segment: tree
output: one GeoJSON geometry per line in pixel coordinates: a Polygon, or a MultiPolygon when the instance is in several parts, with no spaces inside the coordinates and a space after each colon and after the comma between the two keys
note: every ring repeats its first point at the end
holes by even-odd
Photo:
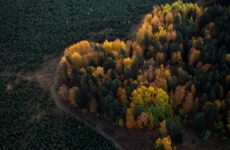
{"type": "Polygon", "coordinates": [[[165,56],[164,53],[160,52],[157,52],[156,57],[156,61],[160,63],[161,64],[163,64],[165,60],[165,56]]]}
{"type": "Polygon", "coordinates": [[[152,39],[153,37],[153,31],[152,33],[153,29],[152,26],[149,22],[145,21],[144,21],[142,25],[139,29],[137,33],[137,40],[140,44],[141,43],[144,41],[145,37],[147,37],[147,39],[152,39]]]}
{"type": "Polygon", "coordinates": [[[81,55],[77,52],[74,52],[72,55],[67,57],[69,59],[67,59],[70,64],[74,67],[79,68],[81,68],[83,64],[83,59],[81,55]]]}
{"type": "Polygon", "coordinates": [[[183,107],[186,113],[188,113],[192,111],[194,103],[193,98],[193,97],[192,93],[188,92],[185,98],[185,103],[184,101],[183,107]]]}
{"type": "Polygon", "coordinates": [[[146,86],[142,86],[136,89],[132,92],[131,101],[135,104],[139,104],[144,107],[145,106],[151,101],[154,101],[154,97],[152,95],[153,91],[154,93],[154,89],[153,87],[149,87],[147,88],[146,86]]]}
{"type": "Polygon", "coordinates": [[[199,112],[201,113],[197,113],[193,121],[193,127],[197,132],[198,133],[200,134],[201,133],[206,129],[207,129],[207,126],[205,118],[205,113],[203,112],[199,112]]]}
{"type": "Polygon", "coordinates": [[[131,58],[129,56],[128,58],[124,58],[123,61],[124,66],[127,68],[131,68],[132,62],[131,58]]]}
{"type": "Polygon", "coordinates": [[[169,100],[169,97],[166,92],[162,89],[158,88],[156,91],[156,96],[154,104],[155,103],[159,103],[157,102],[161,103],[168,104],[169,100]]]}
{"type": "Polygon", "coordinates": [[[163,146],[164,150],[173,150],[172,145],[171,139],[170,136],[167,136],[163,138],[158,138],[155,142],[156,146],[154,147],[157,149],[162,146],[163,146]]]}
{"type": "Polygon", "coordinates": [[[131,45],[131,47],[133,51],[133,56],[131,57],[142,56],[143,56],[144,52],[144,51],[140,45],[141,44],[139,44],[135,41],[133,41],[131,45]]]}
{"type": "Polygon", "coordinates": [[[121,104],[125,104],[124,103],[127,99],[126,95],[126,91],[125,88],[119,87],[117,92],[118,98],[121,104]]]}
{"type": "Polygon", "coordinates": [[[157,86],[157,87],[163,89],[165,91],[169,90],[168,89],[168,87],[167,80],[163,78],[157,77],[156,78],[155,82],[157,86]]]}
{"type": "Polygon", "coordinates": [[[180,105],[184,99],[185,95],[185,91],[184,86],[178,85],[176,88],[176,89],[172,98],[172,103],[175,109],[176,107],[177,109],[178,105],[180,105]]]}
{"type": "Polygon", "coordinates": [[[76,98],[77,93],[79,90],[79,88],[77,87],[73,87],[69,89],[68,99],[71,105],[75,107],[77,106],[76,100],[77,101],[76,99],[77,97],[76,98]]]}
{"type": "Polygon", "coordinates": [[[172,139],[173,143],[177,144],[181,144],[183,141],[182,125],[181,120],[179,117],[174,117],[176,118],[167,120],[166,125],[167,125],[167,129],[168,133],[172,139]]]}
{"type": "Polygon", "coordinates": [[[170,10],[165,17],[165,20],[167,24],[170,24],[173,20],[173,14],[170,10]]]}
{"type": "Polygon", "coordinates": [[[115,67],[115,63],[113,59],[114,58],[108,57],[105,62],[104,61],[103,67],[106,71],[110,69],[114,69],[115,67]]]}
{"type": "Polygon", "coordinates": [[[160,128],[159,129],[162,136],[166,136],[167,135],[167,131],[166,120],[163,120],[160,124],[160,128]]]}
{"type": "Polygon", "coordinates": [[[88,52],[92,51],[92,49],[89,42],[85,40],[83,41],[81,41],[71,46],[65,50],[64,55],[64,56],[68,56],[74,54],[72,53],[77,52],[81,55],[87,54],[88,52]]]}
{"type": "Polygon", "coordinates": [[[60,64],[61,75],[64,80],[67,81],[69,81],[67,80],[71,77],[69,75],[71,71],[68,71],[71,69],[72,71],[70,64],[67,62],[66,57],[63,56],[61,59],[60,64]]]}
{"type": "Polygon", "coordinates": [[[176,87],[178,83],[177,77],[173,75],[173,76],[169,78],[169,80],[168,84],[169,90],[174,90],[176,87]]]}
{"type": "Polygon", "coordinates": [[[153,26],[157,26],[158,27],[160,23],[159,17],[156,15],[155,14],[151,21],[151,23],[153,26]]]}
{"type": "Polygon", "coordinates": [[[148,122],[148,113],[144,112],[142,112],[137,118],[137,125],[139,128],[146,127],[148,122]]]}
{"type": "Polygon", "coordinates": [[[176,63],[182,62],[182,56],[180,51],[176,51],[178,52],[173,52],[172,55],[172,61],[174,62],[178,62],[176,63]]]}
{"type": "Polygon", "coordinates": [[[191,66],[195,64],[199,59],[201,54],[200,51],[194,48],[191,48],[189,58],[189,65],[191,66]]]}
{"type": "Polygon", "coordinates": [[[98,77],[96,76],[103,75],[104,75],[104,68],[99,66],[99,67],[96,68],[93,72],[93,76],[98,77]]]}
{"type": "Polygon", "coordinates": [[[135,106],[132,102],[130,105],[130,108],[127,109],[126,116],[126,127],[130,129],[137,127],[136,126],[136,122],[134,116],[133,112],[134,114],[134,108],[135,106]]]}

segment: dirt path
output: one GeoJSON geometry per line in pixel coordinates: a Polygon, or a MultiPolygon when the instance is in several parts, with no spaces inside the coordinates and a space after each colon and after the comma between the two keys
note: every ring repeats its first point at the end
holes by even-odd
{"type": "Polygon", "coordinates": [[[40,87],[46,90],[47,92],[51,86],[53,82],[54,75],[55,73],[56,67],[60,59],[60,56],[54,55],[52,57],[52,55],[45,58],[44,59],[42,63],[37,70],[30,72],[25,72],[27,73],[22,72],[14,73],[5,72],[1,73],[1,75],[10,76],[15,76],[25,80],[31,81],[35,81],[39,83],[40,87]]]}

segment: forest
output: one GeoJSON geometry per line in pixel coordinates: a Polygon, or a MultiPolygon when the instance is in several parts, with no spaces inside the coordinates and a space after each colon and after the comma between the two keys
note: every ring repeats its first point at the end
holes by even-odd
{"type": "Polygon", "coordinates": [[[94,149],[103,150],[111,149],[132,150],[217,150],[230,149],[230,9],[228,0],[103,0],[67,0],[63,1],[47,0],[9,0],[0,2],[0,59],[0,150],[55,150],[59,149],[88,150],[94,149]]]}
{"type": "Polygon", "coordinates": [[[145,15],[141,25],[132,39],[125,41],[117,39],[111,41],[107,40],[101,43],[96,43],[85,40],[72,45],[65,50],[60,62],[61,76],[63,83],[59,88],[58,94],[61,100],[68,103],[77,109],[87,108],[90,112],[99,114],[109,121],[114,122],[119,126],[131,129],[143,128],[147,130],[155,130],[159,128],[161,135],[155,142],[155,146],[158,150],[162,148],[168,150],[174,149],[174,144],[182,143],[183,139],[181,128],[187,125],[191,125],[198,136],[204,139],[208,139],[212,134],[217,133],[229,134],[230,128],[230,51],[229,47],[230,35],[230,25],[225,23],[230,22],[230,12],[229,8],[218,6],[204,8],[194,3],[184,3],[180,1],[173,2],[175,3],[154,6],[151,12],[145,15]]]}

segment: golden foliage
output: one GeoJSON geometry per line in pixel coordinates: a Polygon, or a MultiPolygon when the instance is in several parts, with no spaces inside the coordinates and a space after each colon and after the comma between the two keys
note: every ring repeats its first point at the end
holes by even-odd
{"type": "Polygon", "coordinates": [[[155,74],[156,78],[160,78],[169,79],[170,75],[171,77],[171,72],[169,68],[165,67],[163,66],[165,65],[161,65],[160,68],[156,69],[155,74]]]}
{"type": "Polygon", "coordinates": [[[167,35],[167,31],[161,26],[159,26],[159,30],[156,34],[155,32],[155,36],[159,42],[159,38],[164,37],[168,36],[167,35]]]}
{"type": "Polygon", "coordinates": [[[139,29],[137,33],[137,40],[138,42],[142,42],[144,39],[146,35],[150,40],[153,36],[152,29],[152,25],[148,22],[145,21],[139,29]]]}
{"type": "Polygon", "coordinates": [[[164,103],[169,103],[169,97],[167,93],[162,89],[158,88],[156,91],[156,99],[155,97],[156,101],[160,101],[164,103]]]}
{"type": "Polygon", "coordinates": [[[154,100],[153,94],[155,90],[154,89],[154,88],[150,86],[150,87],[147,88],[146,86],[142,86],[138,88],[133,91],[132,94],[131,99],[134,104],[139,104],[143,106],[148,104],[149,102],[153,102],[154,100]]]}
{"type": "Polygon", "coordinates": [[[124,66],[128,68],[130,68],[132,63],[132,61],[130,57],[126,58],[124,58],[123,61],[124,66]]]}
{"type": "Polygon", "coordinates": [[[136,122],[134,116],[133,112],[134,114],[134,108],[135,106],[132,102],[130,105],[130,108],[127,109],[126,116],[126,127],[130,129],[137,127],[136,126],[136,122]]]}
{"type": "Polygon", "coordinates": [[[174,27],[172,23],[168,26],[168,31],[173,31],[174,27]]]}
{"type": "Polygon", "coordinates": [[[151,21],[151,24],[154,26],[159,26],[160,25],[160,21],[158,16],[156,15],[155,14],[151,21]]]}
{"type": "Polygon", "coordinates": [[[173,150],[172,145],[171,139],[170,136],[166,136],[168,137],[160,138],[159,138],[155,141],[156,147],[160,147],[158,146],[163,145],[164,149],[165,150],[173,150]]]}
{"type": "Polygon", "coordinates": [[[148,15],[145,15],[143,23],[144,22],[150,22],[152,18],[152,14],[147,14],[148,15]]]}
{"type": "Polygon", "coordinates": [[[105,74],[104,73],[104,68],[99,66],[99,67],[96,68],[93,72],[93,76],[97,77],[97,76],[105,74]]]}
{"type": "Polygon", "coordinates": [[[141,46],[136,42],[135,41],[131,43],[133,44],[131,45],[134,52],[132,53],[135,55],[143,56],[144,51],[143,50],[141,46]]]}
{"type": "Polygon", "coordinates": [[[121,104],[125,104],[124,103],[126,100],[127,99],[126,94],[126,90],[123,88],[119,87],[117,92],[118,98],[121,104]]]}
{"type": "Polygon", "coordinates": [[[114,41],[110,41],[110,43],[107,39],[103,44],[103,46],[107,51],[115,53],[118,52],[123,49],[123,50],[127,50],[125,42],[120,40],[121,39],[117,39],[114,41]]]}
{"type": "Polygon", "coordinates": [[[173,14],[170,10],[165,17],[165,20],[167,24],[171,23],[173,20],[173,14]]]}
{"type": "Polygon", "coordinates": [[[177,31],[170,31],[172,32],[167,32],[166,38],[167,36],[167,41],[172,41],[176,40],[177,35],[176,32],[177,31]]]}
{"type": "Polygon", "coordinates": [[[172,98],[173,102],[172,100],[172,103],[175,108],[177,108],[177,106],[181,104],[184,99],[185,95],[185,90],[184,86],[178,85],[176,88],[176,89],[172,98]]]}
{"type": "Polygon", "coordinates": [[[74,52],[71,56],[71,62],[75,68],[76,67],[81,68],[83,64],[83,59],[81,55],[77,52],[74,52]]]}
{"type": "Polygon", "coordinates": [[[200,51],[194,48],[191,48],[189,58],[189,65],[192,66],[193,65],[199,60],[201,53],[200,51]]]}
{"type": "Polygon", "coordinates": [[[75,52],[77,52],[82,55],[86,54],[91,51],[92,51],[92,49],[89,42],[85,40],[83,41],[81,41],[75,44],[74,44],[65,50],[64,55],[65,56],[67,56],[73,54],[75,52]]]}
{"type": "Polygon", "coordinates": [[[78,87],[73,87],[69,89],[68,99],[71,105],[75,107],[77,106],[76,99],[76,95],[79,89],[78,87]]]}

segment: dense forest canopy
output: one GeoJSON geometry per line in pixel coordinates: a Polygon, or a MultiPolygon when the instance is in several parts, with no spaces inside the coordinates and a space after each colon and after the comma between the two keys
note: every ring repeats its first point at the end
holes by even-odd
{"type": "MultiPolygon", "coordinates": [[[[123,41],[119,39],[112,41],[105,40],[103,43],[97,43],[86,41],[82,41],[75,44],[66,49],[60,62],[61,74],[63,80],[63,84],[59,89],[59,96],[63,101],[67,101],[73,106],[77,108],[87,108],[92,112],[98,112],[106,118],[128,128],[145,128],[152,129],[157,127],[162,121],[166,121],[162,128],[167,125],[168,133],[164,135],[165,141],[171,141],[170,136],[174,142],[181,142],[179,127],[182,121],[192,125],[199,135],[204,135],[207,131],[211,130],[227,132],[230,130],[230,60],[230,47],[229,43],[230,39],[230,11],[229,7],[215,6],[204,8],[195,3],[184,3],[180,0],[170,5],[168,4],[158,6],[154,6],[152,11],[145,16],[135,36],[132,40],[123,41]]],[[[162,144],[161,138],[155,143],[162,144]]]]}
{"type": "Polygon", "coordinates": [[[6,150],[11,149],[130,149],[182,150],[187,149],[213,149],[217,150],[230,149],[230,15],[229,0],[105,0],[67,0],[63,1],[47,0],[9,0],[0,2],[0,91],[0,114],[1,118],[0,129],[0,149],[6,150]],[[59,53],[66,47],[62,54],[59,53]]]}

